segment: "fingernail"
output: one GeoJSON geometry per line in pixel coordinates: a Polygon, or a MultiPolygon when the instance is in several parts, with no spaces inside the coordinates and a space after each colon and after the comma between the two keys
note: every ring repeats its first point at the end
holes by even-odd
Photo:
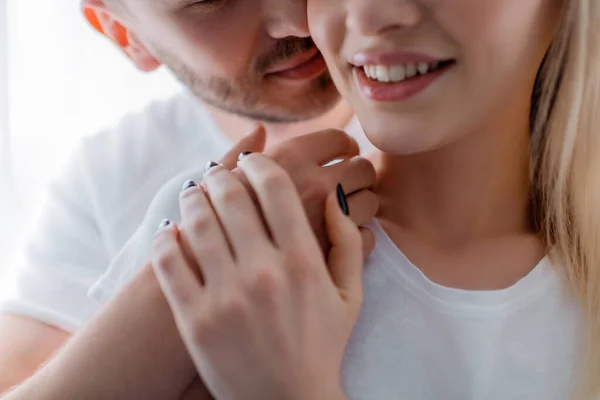
{"type": "Polygon", "coordinates": [[[249,155],[253,153],[251,152],[244,152],[240,154],[238,158],[238,161],[241,161],[249,155]]]}
{"type": "Polygon", "coordinates": [[[205,167],[205,172],[207,172],[213,168],[221,164],[212,161],[208,161],[205,167]]]}
{"type": "Polygon", "coordinates": [[[188,180],[183,184],[182,188],[182,192],[193,187],[197,187],[198,185],[192,180],[188,180]]]}
{"type": "Polygon", "coordinates": [[[168,219],[163,219],[158,226],[158,228],[156,229],[160,230],[165,228],[171,224],[171,221],[168,219]]]}
{"type": "Polygon", "coordinates": [[[344,192],[343,188],[341,184],[338,184],[336,189],[338,202],[341,209],[344,214],[344,215],[349,216],[349,209],[346,196],[344,192]]]}

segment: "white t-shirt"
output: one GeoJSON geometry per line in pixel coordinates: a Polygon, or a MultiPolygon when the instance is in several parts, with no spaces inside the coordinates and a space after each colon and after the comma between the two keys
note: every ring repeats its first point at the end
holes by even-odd
{"type": "Polygon", "coordinates": [[[92,317],[99,307],[97,302],[86,295],[89,289],[106,271],[108,265],[139,225],[156,192],[172,177],[184,169],[205,164],[209,160],[218,159],[230,148],[230,143],[219,131],[207,113],[187,91],[169,100],[150,104],[143,112],[125,117],[116,127],[85,139],[69,161],[61,177],[52,184],[40,218],[19,262],[15,292],[0,305],[0,311],[27,316],[69,331],[76,330],[92,317]]]}
{"type": "MultiPolygon", "coordinates": [[[[207,161],[218,161],[233,144],[220,131],[204,107],[186,90],[171,99],[153,103],[141,112],[124,118],[117,126],[86,139],[72,157],[62,176],[52,184],[44,209],[26,248],[19,261],[15,291],[0,304],[0,311],[30,317],[71,332],[77,330],[96,313],[101,305],[87,294],[93,284],[103,276],[114,259],[137,230],[154,230],[162,217],[174,218],[178,212],[177,195],[159,197],[163,203],[153,215],[161,215],[158,220],[149,219],[140,227],[149,206],[157,193],[167,182],[171,182],[164,190],[178,193],[184,180],[199,177],[207,161]]],[[[348,132],[356,137],[361,147],[369,145],[355,118],[348,127],[348,132]]],[[[127,246],[140,263],[146,260],[148,253],[142,242],[141,247],[127,246]]]]}
{"type": "MultiPolygon", "coordinates": [[[[377,223],[370,226],[375,233],[377,244],[365,267],[364,283],[365,295],[364,307],[346,352],[342,373],[344,389],[351,400],[429,399],[462,400],[565,400],[570,398],[573,376],[578,359],[579,316],[577,305],[565,289],[560,277],[548,259],[544,259],[527,277],[508,289],[496,291],[468,291],[445,288],[430,281],[406,259],[377,223]]],[[[74,156],[63,177],[55,183],[43,218],[21,265],[17,295],[3,305],[4,311],[30,316],[68,330],[75,330],[90,318],[139,268],[146,259],[152,236],[160,219],[166,217],[179,222],[178,194],[185,179],[200,180],[205,162],[220,158],[230,146],[204,110],[189,94],[185,93],[170,101],[152,105],[143,113],[126,119],[115,129],[88,139],[74,156]]]]}
{"type": "MultiPolygon", "coordinates": [[[[432,282],[404,256],[378,224],[374,222],[369,226],[376,235],[376,248],[367,261],[364,274],[364,305],[345,354],[342,371],[343,388],[350,400],[385,400],[396,399],[437,400],[569,400],[573,391],[574,375],[579,357],[579,340],[580,324],[577,304],[570,294],[556,269],[547,256],[524,278],[510,288],[496,291],[467,291],[443,287],[432,282]]],[[[92,292],[97,299],[107,299],[135,273],[142,257],[137,249],[148,247],[157,225],[153,224],[135,238],[127,256],[118,259],[92,292]]],[[[177,198],[180,188],[179,179],[176,186],[158,195],[149,213],[153,222],[162,214],[168,201],[160,201],[161,196],[177,198]]],[[[173,209],[173,217],[178,220],[177,210],[173,209]]]]}
{"type": "Polygon", "coordinates": [[[343,386],[350,400],[386,400],[390,399],[449,400],[572,400],[574,375],[579,358],[580,317],[577,304],[570,295],[558,271],[546,256],[531,273],[510,288],[496,291],[470,291],[447,288],[434,283],[406,258],[377,223],[370,225],[376,236],[376,247],[365,266],[364,277],[364,306],[346,351],[342,373],[343,386]]]}

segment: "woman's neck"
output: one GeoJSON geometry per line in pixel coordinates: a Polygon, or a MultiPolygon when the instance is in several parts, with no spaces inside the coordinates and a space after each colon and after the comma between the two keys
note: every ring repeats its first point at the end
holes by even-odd
{"type": "Polygon", "coordinates": [[[460,141],[432,152],[407,156],[375,155],[374,162],[379,175],[375,190],[380,200],[379,220],[391,238],[414,263],[432,280],[444,286],[475,290],[494,290],[510,286],[527,274],[539,261],[544,253],[544,246],[531,225],[529,170],[529,129],[513,129],[497,124],[493,128],[466,136],[460,141]]]}
{"type": "Polygon", "coordinates": [[[499,126],[495,129],[468,135],[458,142],[431,152],[407,156],[381,155],[377,161],[379,173],[377,191],[381,201],[381,218],[415,231],[435,242],[446,245],[459,245],[477,237],[509,233],[520,233],[531,232],[529,209],[529,135],[527,129],[511,130],[499,126]]]}

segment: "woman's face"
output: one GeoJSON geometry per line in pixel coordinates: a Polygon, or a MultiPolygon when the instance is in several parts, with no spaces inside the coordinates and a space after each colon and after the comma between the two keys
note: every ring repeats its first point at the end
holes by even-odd
{"type": "Polygon", "coordinates": [[[324,54],[335,82],[344,98],[352,105],[371,141],[383,151],[398,154],[416,153],[438,148],[476,131],[489,128],[490,123],[506,124],[507,120],[527,126],[531,96],[537,72],[558,25],[562,3],[558,0],[308,0],[310,30],[314,39],[324,54]]]}

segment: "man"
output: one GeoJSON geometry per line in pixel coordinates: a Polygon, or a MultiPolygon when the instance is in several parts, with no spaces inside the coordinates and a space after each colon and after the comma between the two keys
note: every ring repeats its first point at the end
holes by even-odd
{"type": "MultiPolygon", "coordinates": [[[[28,248],[19,278],[18,294],[4,305],[0,325],[0,393],[31,375],[100,310],[100,305],[88,297],[87,293],[140,224],[155,194],[174,176],[219,158],[258,121],[264,122],[267,133],[267,146],[273,149],[278,142],[297,135],[332,127],[343,128],[352,120],[352,112],[339,99],[322,59],[307,34],[305,1],[258,0],[226,1],[147,0],[83,0],[83,11],[89,22],[112,41],[143,71],[152,71],[164,63],[190,89],[167,102],[150,105],[142,114],[126,117],[116,128],[86,140],[70,162],[65,173],[53,186],[44,216],[28,248]]],[[[87,376],[96,386],[97,398],[125,398],[132,393],[145,393],[145,398],[167,398],[183,391],[189,383],[192,366],[180,343],[172,338],[176,335],[170,314],[150,269],[146,267],[107,308],[103,316],[86,328],[88,338],[70,343],[71,353],[86,354],[86,359],[70,365],[87,365],[91,357],[107,373],[105,377],[87,376]],[[125,346],[118,335],[133,336],[146,329],[156,335],[125,346]],[[103,364],[104,348],[124,346],[119,352],[122,359],[110,358],[103,364]],[[140,365],[164,362],[164,366],[143,375],[135,369],[140,365]],[[110,387],[110,383],[121,378],[134,387],[110,387]],[[105,342],[89,353],[82,351],[95,342],[105,342]],[[112,363],[124,368],[131,375],[121,376],[112,363]],[[159,379],[163,379],[171,385],[165,388],[159,379]]],[[[298,148],[308,154],[314,146],[330,147],[329,139],[322,137],[298,148]]],[[[352,153],[335,134],[331,149],[340,148],[340,155],[352,153]]],[[[237,150],[256,149],[261,138],[242,144],[237,150]]],[[[293,150],[288,147],[274,154],[281,159],[293,150]]],[[[223,161],[231,163],[231,153],[223,161]]],[[[59,357],[55,364],[67,363],[59,357]]]]}

